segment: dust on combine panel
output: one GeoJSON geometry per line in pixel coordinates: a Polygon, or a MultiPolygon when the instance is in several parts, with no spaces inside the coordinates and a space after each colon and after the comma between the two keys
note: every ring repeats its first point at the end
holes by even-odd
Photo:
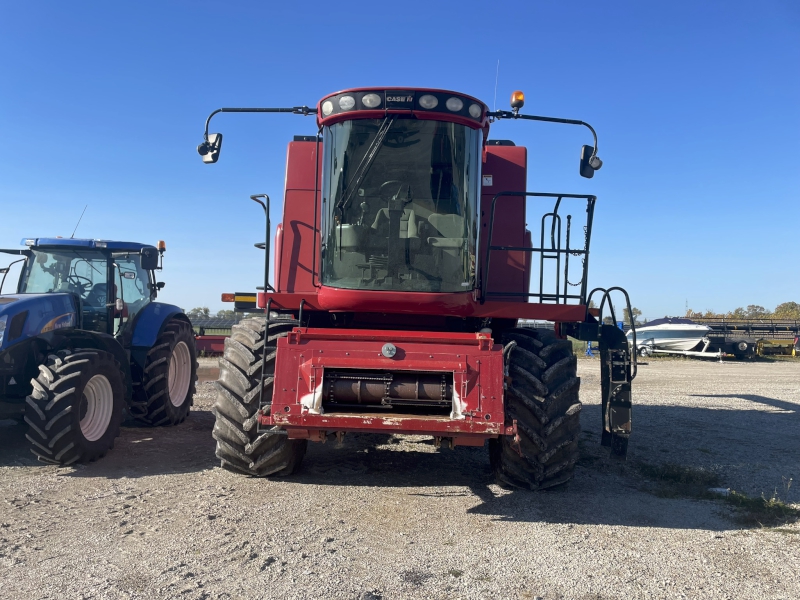
{"type": "Polygon", "coordinates": [[[488,446],[496,479],[506,485],[539,490],[569,481],[577,461],[580,408],[575,356],[567,336],[600,342],[603,417],[599,443],[624,458],[631,429],[631,382],[637,369],[624,334],[588,306],[593,294],[603,308],[612,290],[587,290],[589,248],[596,197],[588,195],[526,191],[527,150],[511,141],[490,139],[490,123],[502,119],[560,123],[586,127],[593,141],[581,149],[580,175],[590,179],[601,166],[595,129],[582,121],[522,114],[523,93],[512,94],[511,111],[490,111],[482,101],[457,92],[415,88],[360,88],[324,96],[315,108],[222,108],[210,114],[199,152],[206,163],[217,162],[223,135],[207,131],[211,118],[220,113],[289,113],[315,117],[321,136],[297,136],[289,143],[282,222],[277,225],[274,249],[270,245],[269,197],[253,195],[266,214],[264,285],[261,292],[222,294],[239,308],[264,309],[265,318],[251,318],[234,327],[220,363],[214,434],[221,466],[252,476],[290,475],[302,461],[309,443],[353,433],[420,434],[433,437],[436,446],[488,446]],[[554,321],[553,331],[517,327],[520,318],[554,321]],[[268,277],[271,259],[274,263],[274,285],[268,277]]]}

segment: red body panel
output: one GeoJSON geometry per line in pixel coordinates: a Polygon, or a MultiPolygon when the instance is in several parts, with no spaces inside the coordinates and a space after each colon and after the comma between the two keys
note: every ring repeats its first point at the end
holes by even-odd
{"type": "MultiPolygon", "coordinates": [[[[525,147],[509,146],[486,146],[482,168],[481,207],[481,232],[479,261],[481,274],[485,274],[485,249],[489,242],[489,226],[492,200],[497,193],[510,191],[523,193],[526,189],[527,167],[527,151],[525,147]],[[491,176],[492,185],[485,185],[491,176]]],[[[520,251],[511,252],[496,250],[491,253],[490,279],[485,284],[488,292],[528,292],[531,254],[520,251]]],[[[492,238],[492,245],[503,245],[524,247],[530,238],[526,236],[526,207],[525,198],[517,197],[502,197],[497,201],[492,238]]],[[[508,301],[525,302],[525,297],[508,297],[508,301]]]]}
{"type": "Polygon", "coordinates": [[[309,437],[308,431],[371,431],[382,430],[403,433],[427,434],[446,437],[465,435],[492,437],[506,433],[503,411],[504,366],[501,346],[494,343],[490,334],[442,333],[403,331],[347,330],[297,328],[287,336],[278,340],[271,416],[261,416],[262,425],[278,425],[295,432],[294,437],[309,437]],[[386,372],[408,371],[453,374],[454,408],[455,417],[404,414],[384,411],[379,407],[363,407],[369,412],[316,414],[324,399],[322,385],[325,368],[378,370],[386,372]],[[381,347],[388,342],[394,344],[398,351],[393,358],[383,357],[381,347]]]}
{"type": "Polygon", "coordinates": [[[343,312],[347,311],[378,313],[442,315],[461,317],[484,317],[543,320],[562,322],[581,322],[586,320],[588,314],[586,305],[544,304],[487,300],[483,305],[473,298],[473,293],[449,294],[439,293],[389,292],[335,289],[323,286],[308,294],[271,294],[257,293],[258,308],[265,308],[267,300],[271,300],[271,309],[299,310],[301,300],[305,301],[304,310],[343,312]]]}
{"type": "Polygon", "coordinates": [[[280,267],[276,269],[276,289],[280,292],[296,293],[313,291],[317,278],[314,272],[318,267],[318,259],[320,210],[319,194],[315,200],[315,177],[317,173],[315,162],[317,143],[313,142],[291,142],[288,148],[285,195],[284,200],[283,219],[281,226],[280,245],[276,244],[276,260],[280,260],[280,267]]]}
{"type": "Polygon", "coordinates": [[[229,336],[221,335],[204,335],[200,336],[195,336],[195,344],[197,353],[214,354],[222,354],[224,351],[224,341],[229,336]]]}
{"type": "Polygon", "coordinates": [[[283,230],[282,223],[279,223],[276,228],[275,241],[275,252],[273,253],[274,271],[274,279],[277,283],[281,281],[281,268],[282,254],[283,230]]]}

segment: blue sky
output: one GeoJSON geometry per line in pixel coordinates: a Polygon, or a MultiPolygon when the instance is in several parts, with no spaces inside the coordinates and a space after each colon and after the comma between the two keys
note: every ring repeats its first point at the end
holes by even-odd
{"type": "Polygon", "coordinates": [[[413,2],[372,4],[228,2],[2,2],[0,14],[0,247],[17,247],[22,236],[69,236],[85,204],[90,205],[76,236],[167,243],[162,299],[187,308],[202,305],[221,309],[220,292],[252,290],[259,283],[263,256],[251,245],[263,237],[263,221],[249,194],[267,192],[273,199],[273,224],[280,220],[287,144],[293,134],[314,134],[313,117],[221,115],[212,126],[226,135],[220,163],[204,166],[195,152],[207,114],[221,106],[312,106],[324,94],[349,87],[376,85],[437,87],[469,93],[493,105],[498,60],[497,106],[506,109],[511,90],[525,90],[527,113],[586,120],[597,129],[604,168],[590,181],[576,175],[579,145],[592,142],[582,127],[504,121],[493,125],[492,138],[507,138],[529,148],[529,190],[597,194],[590,286],[623,285],[647,318],[683,314],[685,307],[726,311],[750,303],[772,308],[782,301],[800,301],[797,248],[800,201],[800,3],[790,0],[758,2],[413,2]]]}

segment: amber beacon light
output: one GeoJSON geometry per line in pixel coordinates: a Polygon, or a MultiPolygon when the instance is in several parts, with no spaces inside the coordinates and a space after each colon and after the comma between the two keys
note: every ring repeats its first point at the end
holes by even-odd
{"type": "Polygon", "coordinates": [[[510,104],[515,113],[524,106],[524,92],[517,90],[512,93],[511,98],[510,104]]]}

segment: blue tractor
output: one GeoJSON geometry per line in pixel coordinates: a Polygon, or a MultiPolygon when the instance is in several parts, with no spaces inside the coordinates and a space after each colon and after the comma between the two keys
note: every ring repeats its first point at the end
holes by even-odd
{"type": "Polygon", "coordinates": [[[195,390],[197,365],[194,337],[190,322],[179,307],[155,301],[164,284],[156,280],[165,247],[126,242],[63,238],[23,239],[24,249],[0,250],[21,257],[0,272],[0,418],[22,417],[27,424],[30,449],[42,462],[62,465],[97,460],[113,447],[126,407],[131,416],[153,426],[178,424],[187,417],[195,390]],[[22,263],[16,293],[3,294],[3,285],[13,263],[22,263]]]}

